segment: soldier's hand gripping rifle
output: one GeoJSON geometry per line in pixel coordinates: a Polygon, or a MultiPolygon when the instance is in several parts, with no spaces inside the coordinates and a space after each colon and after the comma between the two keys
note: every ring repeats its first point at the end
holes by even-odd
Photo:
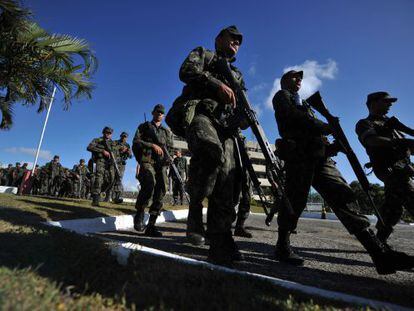
{"type": "MultiPolygon", "coordinates": [[[[283,206],[290,215],[294,214],[292,207],[287,197],[283,183],[283,177],[281,162],[275,155],[261,125],[260,125],[255,112],[249,102],[246,94],[239,81],[234,76],[229,63],[225,58],[219,59],[217,64],[219,67],[221,73],[229,84],[236,96],[238,108],[243,114],[256,138],[262,152],[265,158],[266,164],[268,168],[270,177],[268,175],[269,182],[274,184],[276,186],[271,188],[276,202],[275,206],[283,206]]],[[[272,209],[267,216],[266,220],[266,224],[269,225],[273,218],[276,210],[272,209]]]]}
{"type": "Polygon", "coordinates": [[[111,188],[114,183],[115,185],[116,180],[121,178],[121,174],[117,163],[117,160],[114,155],[111,149],[108,144],[107,140],[104,140],[106,151],[108,151],[110,155],[111,161],[112,159],[112,163],[114,166],[116,175],[112,183],[111,188]]]}
{"type": "Polygon", "coordinates": [[[309,105],[321,114],[327,121],[333,132],[333,136],[345,154],[362,188],[366,194],[369,200],[369,202],[380,222],[385,226],[383,219],[370,194],[371,186],[360,163],[351,146],[339,122],[339,118],[332,115],[329,111],[325,105],[319,92],[319,91],[308,98],[306,101],[309,105]]]}
{"type": "Polygon", "coordinates": [[[262,188],[261,189],[261,184],[255,171],[254,170],[252,163],[249,157],[246,149],[244,140],[240,137],[237,137],[238,151],[239,151],[242,164],[246,169],[250,177],[251,182],[257,193],[261,202],[264,212],[267,217],[270,213],[269,209],[271,208],[270,204],[267,200],[262,188]]]}

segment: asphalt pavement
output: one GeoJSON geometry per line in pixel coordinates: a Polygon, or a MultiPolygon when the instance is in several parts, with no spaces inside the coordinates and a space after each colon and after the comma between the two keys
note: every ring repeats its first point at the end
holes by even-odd
{"type": "MultiPolygon", "coordinates": [[[[409,272],[405,271],[390,275],[382,276],[377,274],[369,256],[355,238],[349,234],[339,221],[311,219],[300,219],[297,234],[291,235],[291,242],[301,256],[306,260],[303,267],[295,267],[275,261],[273,256],[277,233],[277,228],[275,221],[270,228],[264,224],[264,216],[255,214],[250,216],[246,223],[247,227],[255,236],[251,239],[237,237],[236,240],[241,250],[245,255],[247,261],[235,264],[237,269],[275,277],[321,288],[403,305],[414,308],[414,270],[409,272]]],[[[123,231],[109,232],[98,234],[114,240],[136,243],[180,255],[200,260],[206,260],[208,252],[208,246],[194,246],[188,243],[185,236],[185,221],[161,223],[159,227],[164,236],[160,238],[150,238],[134,231],[123,231]]],[[[396,249],[414,255],[414,226],[398,225],[390,240],[390,244],[396,249]]]]}

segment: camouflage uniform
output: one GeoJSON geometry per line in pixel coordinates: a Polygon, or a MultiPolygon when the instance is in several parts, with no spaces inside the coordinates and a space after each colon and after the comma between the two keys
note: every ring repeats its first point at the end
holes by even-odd
{"type": "Polygon", "coordinates": [[[115,197],[116,200],[120,200],[121,195],[123,191],[123,187],[122,182],[125,170],[126,165],[126,161],[132,157],[131,149],[130,145],[126,142],[122,142],[122,138],[116,141],[116,142],[119,152],[119,157],[117,162],[120,175],[116,182],[114,187],[115,197]],[[125,148],[123,147],[127,148],[127,151],[121,153],[120,149],[125,148]]]}
{"type": "Polygon", "coordinates": [[[290,215],[285,208],[281,208],[278,218],[279,230],[294,231],[300,216],[306,206],[308,194],[311,186],[315,188],[329,205],[346,228],[352,234],[357,234],[370,226],[367,218],[357,212],[357,204],[354,193],[341,175],[332,159],[326,156],[326,147],[328,143],[324,135],[324,123],[316,118],[309,105],[304,100],[299,104],[295,102],[295,94],[287,90],[279,90],[272,99],[279,132],[282,138],[282,143],[286,150],[282,150],[282,157],[285,162],[287,195],[292,206],[294,215],[290,215]]]}
{"type": "Polygon", "coordinates": [[[75,197],[80,198],[86,198],[87,180],[87,176],[89,175],[89,171],[86,165],[82,164],[79,164],[74,167],[73,171],[75,175],[74,187],[75,197]]]}
{"type": "Polygon", "coordinates": [[[61,164],[52,160],[48,163],[47,163],[45,167],[47,174],[47,183],[48,189],[47,193],[54,196],[55,195],[59,192],[61,183],[63,178],[64,172],[61,164]]]}
{"type": "MultiPolygon", "coordinates": [[[[243,155],[247,154],[247,149],[245,153],[241,153],[238,168],[238,177],[235,179],[240,181],[236,184],[234,193],[235,195],[235,202],[238,207],[237,216],[237,221],[235,227],[234,235],[239,236],[251,238],[252,234],[244,228],[244,224],[248,217],[250,213],[250,208],[252,189],[252,183],[247,169],[243,163],[246,161],[250,161],[250,159],[243,159],[243,155]]],[[[238,139],[243,141],[243,144],[239,144],[238,147],[240,148],[244,145],[246,149],[244,141],[247,139],[240,132],[238,139]]]]}
{"type": "Polygon", "coordinates": [[[22,170],[23,170],[21,166],[20,167],[20,163],[16,163],[16,166],[12,168],[10,172],[11,186],[13,187],[17,187],[19,186],[18,181],[22,174],[22,170]]]}
{"type": "MultiPolygon", "coordinates": [[[[176,100],[183,101],[198,101],[194,117],[187,131],[186,136],[188,147],[192,155],[190,162],[188,185],[190,200],[189,211],[187,223],[187,235],[192,244],[203,244],[204,227],[202,221],[202,201],[208,197],[207,229],[210,242],[209,259],[217,264],[231,265],[233,260],[240,255],[232,236],[231,226],[236,216],[235,212],[234,189],[236,182],[236,157],[235,138],[238,132],[238,126],[230,126],[232,116],[239,118],[240,114],[239,110],[234,111],[230,104],[223,104],[218,95],[218,90],[222,84],[229,86],[229,82],[225,80],[217,65],[219,58],[225,58],[232,64],[235,59],[229,59],[219,51],[214,52],[199,46],[191,52],[180,67],[180,78],[185,84],[181,97],[176,100]]],[[[220,31],[218,38],[226,32],[233,37],[237,36],[240,44],[243,37],[234,25],[220,31]]],[[[244,84],[241,72],[235,66],[230,64],[233,74],[244,89],[244,84]]]]}
{"type": "Polygon", "coordinates": [[[133,148],[136,159],[140,166],[138,177],[141,186],[136,203],[136,207],[138,212],[148,207],[150,201],[152,198],[152,203],[149,210],[150,215],[158,216],[163,205],[162,201],[166,193],[168,180],[167,173],[168,163],[165,157],[158,156],[152,149],[152,144],[167,146],[167,148],[172,147],[172,132],[163,126],[157,127],[154,122],[146,122],[139,125],[136,131],[133,141],[133,148]]]}
{"type": "Polygon", "coordinates": [[[92,186],[91,193],[94,199],[94,203],[98,203],[101,192],[106,192],[110,189],[115,177],[115,169],[112,158],[104,156],[103,151],[111,151],[116,159],[118,155],[117,153],[118,149],[116,143],[110,139],[105,140],[104,136],[92,140],[90,144],[88,145],[87,150],[92,152],[92,159],[96,165],[94,175],[94,183],[92,186]],[[104,186],[107,189],[103,189],[104,186]]]}
{"type": "Polygon", "coordinates": [[[380,211],[386,227],[377,221],[378,237],[385,242],[393,230],[392,228],[397,224],[401,217],[403,212],[403,206],[414,217],[414,184],[411,178],[414,173],[410,159],[410,150],[406,147],[396,145],[392,147],[371,147],[366,145],[366,139],[373,136],[378,137],[383,137],[396,140],[404,138],[404,134],[386,125],[389,117],[376,117],[371,115],[366,118],[359,121],[356,126],[356,132],[360,141],[365,148],[369,156],[375,175],[385,184],[385,201],[380,211]]]}
{"type": "MultiPolygon", "coordinates": [[[[174,203],[174,204],[178,204],[179,200],[181,205],[183,204],[184,193],[181,184],[176,176],[176,175],[172,167],[170,167],[170,169],[169,174],[172,180],[173,195],[174,203]]],[[[185,181],[188,174],[187,161],[184,157],[180,156],[182,157],[175,157],[173,161],[180,175],[183,182],[185,181]]]]}

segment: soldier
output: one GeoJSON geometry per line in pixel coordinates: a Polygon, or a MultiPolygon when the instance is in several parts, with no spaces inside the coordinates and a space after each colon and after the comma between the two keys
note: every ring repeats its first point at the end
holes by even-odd
{"type": "Polygon", "coordinates": [[[127,142],[128,137],[128,133],[124,132],[122,132],[120,136],[120,139],[116,141],[118,148],[119,157],[117,162],[119,171],[120,173],[115,184],[114,189],[115,194],[114,203],[119,204],[123,202],[121,195],[123,191],[123,188],[122,181],[125,170],[126,165],[126,161],[131,158],[132,158],[132,152],[130,146],[127,142]]]}
{"type": "Polygon", "coordinates": [[[99,201],[101,192],[107,192],[112,186],[114,182],[115,178],[115,172],[114,161],[116,161],[117,155],[118,150],[115,142],[111,139],[112,137],[113,129],[106,126],[102,131],[103,136],[98,138],[93,139],[86,149],[92,153],[92,158],[96,166],[94,174],[94,183],[92,187],[92,206],[100,207],[99,201]],[[115,158],[114,160],[111,156],[111,151],[115,158]],[[104,185],[106,185],[106,189],[102,189],[104,185]]]}
{"type": "MultiPolygon", "coordinates": [[[[169,172],[169,176],[172,180],[173,194],[173,205],[177,205],[179,201],[181,206],[182,204],[183,206],[184,191],[181,184],[174,171],[172,167],[171,166],[169,172]]],[[[175,153],[175,157],[173,161],[181,177],[182,181],[186,181],[188,174],[187,161],[184,156],[183,158],[182,155],[181,150],[176,150],[175,153]]]]}
{"type": "Polygon", "coordinates": [[[286,179],[286,189],[293,211],[289,211],[286,206],[282,206],[278,215],[278,238],[276,246],[276,259],[291,264],[299,265],[303,264],[303,259],[296,254],[290,246],[290,233],[296,229],[298,219],[306,205],[308,194],[311,186],[318,191],[331,208],[348,231],[358,239],[368,252],[372,259],[379,274],[395,273],[397,270],[410,268],[414,266],[413,258],[403,253],[393,251],[383,245],[369,228],[370,224],[366,217],[358,213],[355,196],[351,189],[339,172],[330,156],[336,155],[339,150],[336,146],[330,144],[325,136],[331,133],[329,125],[317,119],[307,102],[300,99],[298,92],[300,88],[303,75],[302,71],[291,70],[283,75],[281,79],[281,90],[276,93],[273,99],[273,105],[279,132],[282,138],[280,154],[285,161],[286,179]]]}
{"type": "Polygon", "coordinates": [[[74,187],[75,197],[80,198],[86,198],[87,177],[89,173],[89,171],[86,165],[85,166],[85,161],[84,159],[80,159],[79,164],[74,166],[73,170],[75,179],[74,183],[74,187]]]}
{"type": "Polygon", "coordinates": [[[60,189],[60,185],[62,181],[63,175],[64,173],[63,168],[59,161],[60,161],[60,157],[57,155],[55,155],[52,161],[51,161],[47,164],[46,165],[46,169],[48,177],[48,194],[53,196],[57,195],[60,189]]]}
{"type": "Polygon", "coordinates": [[[33,178],[32,185],[31,193],[32,195],[36,195],[40,194],[41,185],[40,174],[40,169],[38,164],[36,164],[34,172],[32,178],[33,178]]]}
{"type": "MultiPolygon", "coordinates": [[[[230,26],[221,30],[215,40],[215,52],[199,47],[193,50],[188,56],[180,68],[180,78],[185,84],[182,94],[177,100],[184,101],[198,101],[194,117],[186,133],[188,145],[192,155],[189,171],[188,189],[190,196],[190,201],[187,225],[187,236],[192,244],[204,244],[204,230],[202,220],[202,202],[207,196],[208,200],[208,214],[207,218],[208,234],[210,241],[209,260],[214,263],[229,266],[233,265],[233,261],[243,259],[233,239],[231,225],[235,218],[234,202],[235,170],[236,163],[234,139],[238,129],[230,129],[228,125],[231,115],[238,117],[235,94],[223,77],[217,62],[223,59],[233,64],[243,38],[236,26],[230,26]]],[[[241,72],[232,64],[231,69],[244,88],[241,72]]]]}
{"type": "MultiPolygon", "coordinates": [[[[250,213],[250,205],[251,201],[252,185],[250,177],[246,167],[243,162],[243,158],[241,156],[240,166],[238,170],[239,176],[235,179],[239,180],[239,182],[235,189],[235,200],[238,204],[237,219],[234,232],[234,236],[249,238],[253,237],[252,233],[248,231],[245,227],[245,223],[250,213]]],[[[239,135],[239,139],[245,142],[246,138],[245,138],[240,131],[239,135]]],[[[242,144],[245,146],[245,143],[242,144]]]]}
{"type": "Polygon", "coordinates": [[[410,215],[414,217],[414,184],[411,178],[414,176],[414,169],[410,159],[411,151],[414,145],[413,141],[407,140],[402,132],[410,135],[414,135],[414,130],[407,127],[402,124],[394,117],[389,118],[387,114],[392,104],[398,99],[390,96],[387,92],[376,92],[368,95],[366,104],[369,111],[369,116],[359,121],[356,126],[356,132],[360,141],[365,148],[370,158],[370,163],[377,178],[384,182],[385,188],[385,201],[381,209],[381,214],[385,224],[379,221],[376,223],[377,231],[377,237],[385,244],[402,215],[404,206],[410,215]]]}
{"type": "Polygon", "coordinates": [[[13,168],[12,164],[8,164],[7,168],[6,168],[3,170],[2,183],[3,186],[10,186],[11,184],[11,180],[10,180],[12,168],[13,168]]]}
{"type": "Polygon", "coordinates": [[[172,148],[172,135],[171,131],[162,125],[165,112],[165,108],[162,104],[158,104],[153,108],[152,115],[152,121],[141,123],[137,129],[133,141],[133,149],[134,155],[139,165],[138,179],[141,186],[137,199],[135,207],[136,207],[137,213],[134,218],[134,228],[138,231],[144,230],[144,214],[150,200],[152,197],[152,204],[149,209],[150,218],[147,226],[145,230],[145,235],[155,237],[161,237],[162,233],[155,227],[156,220],[163,205],[162,201],[166,193],[168,177],[167,176],[167,169],[169,164],[163,148],[172,148]]]}

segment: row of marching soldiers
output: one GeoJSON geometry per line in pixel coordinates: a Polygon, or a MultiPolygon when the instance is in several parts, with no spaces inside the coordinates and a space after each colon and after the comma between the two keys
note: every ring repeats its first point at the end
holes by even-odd
{"type": "MultiPolygon", "coordinates": [[[[56,154],[53,159],[43,166],[36,165],[31,182],[30,193],[34,195],[42,195],[81,198],[87,198],[90,190],[90,181],[93,176],[89,172],[85,164],[85,160],[83,159],[71,169],[62,166],[60,162],[60,157],[56,154]]],[[[14,167],[9,163],[8,167],[0,170],[0,186],[17,187],[20,194],[25,184],[26,177],[30,171],[28,168],[28,163],[21,164],[17,161],[14,167]]]]}

